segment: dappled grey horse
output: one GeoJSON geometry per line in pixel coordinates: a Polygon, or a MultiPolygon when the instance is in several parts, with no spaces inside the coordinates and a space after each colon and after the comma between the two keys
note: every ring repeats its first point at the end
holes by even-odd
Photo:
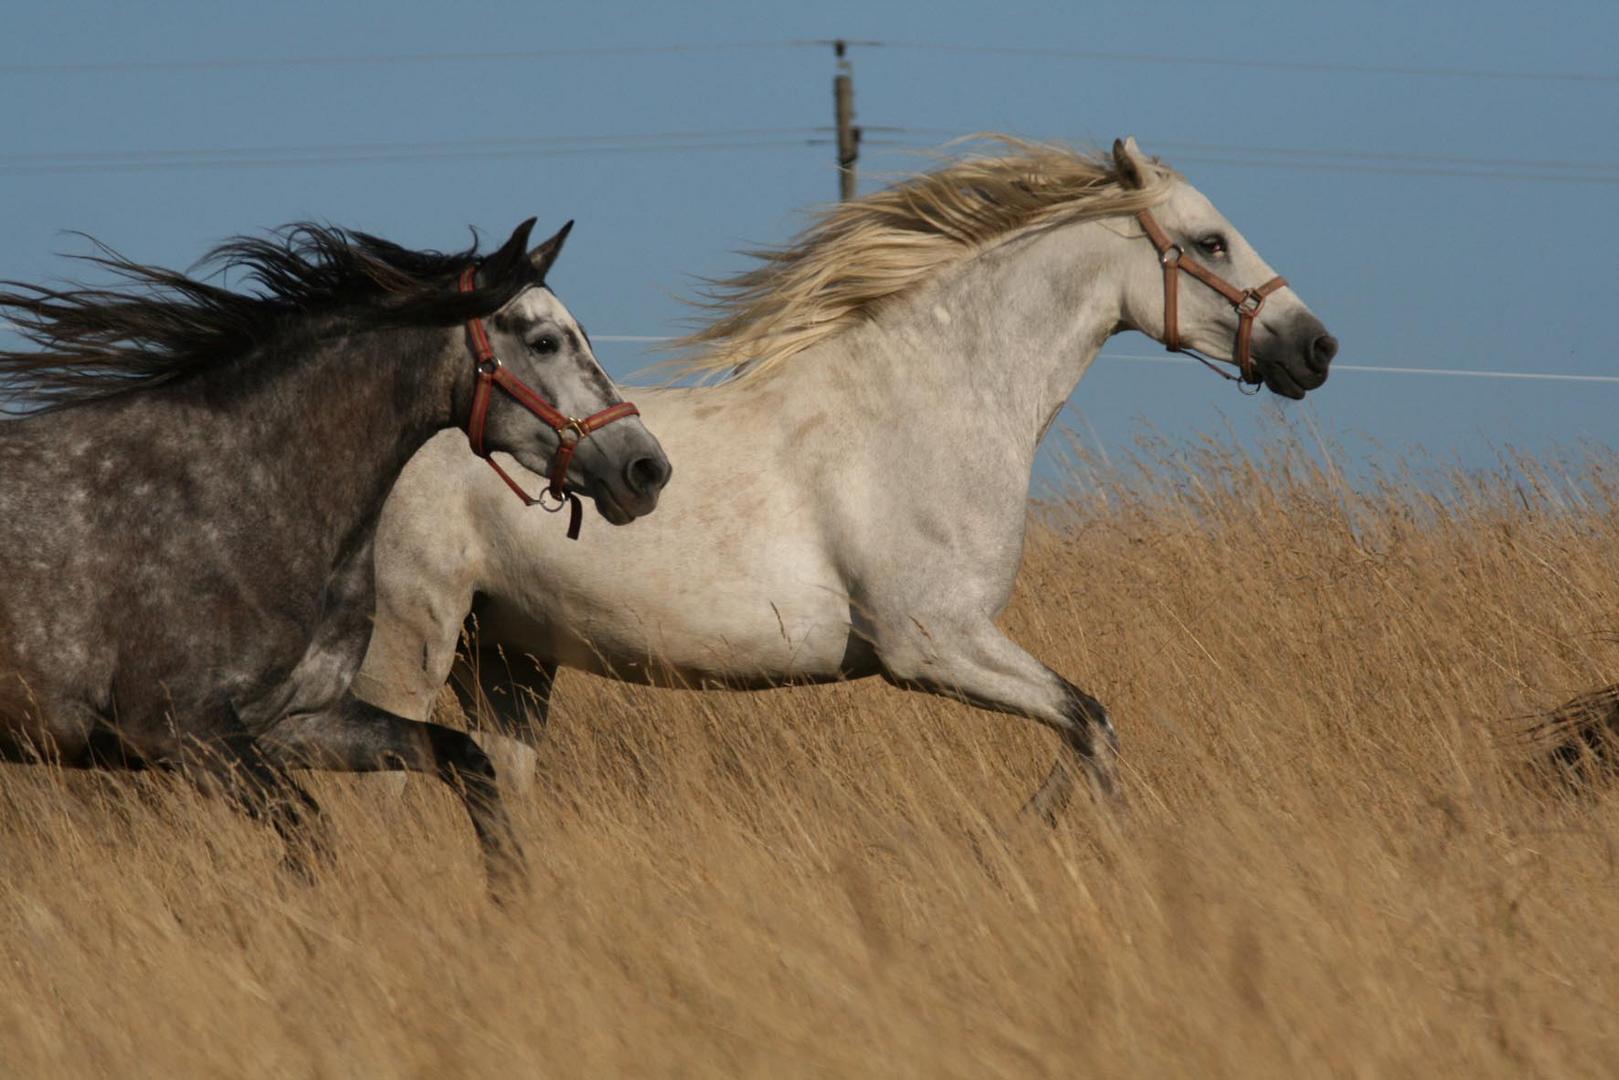
{"type": "Polygon", "coordinates": [[[533,741],[559,663],[628,680],[680,685],[760,686],[870,676],[1040,721],[1060,733],[1065,749],[1029,808],[1049,818],[1068,797],[1076,760],[1104,790],[1113,787],[1115,734],[1100,702],[1013,643],[994,622],[1010,597],[1025,537],[1027,495],[1038,444],[1106,339],[1127,328],[1235,365],[1238,378],[1294,399],[1323,384],[1338,344],[1303,303],[1197,189],[1126,142],[1109,159],[1005,139],[1002,151],[965,159],[825,211],[796,242],[719,288],[716,321],[689,340],[692,369],[736,374],[717,385],[637,394],[685,474],[656,518],[578,551],[515,510],[454,439],[433,440],[407,468],[386,507],[379,533],[377,625],[355,692],[402,715],[423,717],[452,666],[466,608],[476,600],[479,651],[463,690],[469,706],[482,694],[506,732],[533,741]]]}
{"type": "Polygon", "coordinates": [[[315,803],[287,774],[287,768],[413,770],[437,775],[461,793],[494,881],[522,864],[488,757],[464,733],[395,716],[348,694],[370,633],[375,528],[386,495],[408,459],[437,432],[463,426],[486,453],[499,449],[549,480],[552,499],[587,492],[607,519],[621,523],[652,511],[669,469],[661,449],[598,366],[576,322],[543,284],[568,229],[529,252],[530,219],[493,255],[420,253],[349,231],[301,224],[264,239],[238,238],[213,252],[212,264],[257,286],[243,293],[103,252],[90,260],[119,279],[114,288],[9,286],[0,307],[37,348],[0,353],[0,385],[29,415],[0,426],[0,758],[80,767],[177,767],[283,833],[294,865],[321,849],[315,803]]]}

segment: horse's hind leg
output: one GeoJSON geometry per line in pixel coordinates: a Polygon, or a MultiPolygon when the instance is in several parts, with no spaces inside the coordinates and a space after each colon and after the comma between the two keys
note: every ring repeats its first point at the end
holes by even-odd
{"type": "Polygon", "coordinates": [[[1058,816],[1071,800],[1075,782],[1074,762],[1090,777],[1099,791],[1110,796],[1114,794],[1118,746],[1116,733],[1101,704],[1064,678],[1063,684],[1074,695],[1076,712],[1088,715],[1100,715],[1100,722],[1088,726],[1093,735],[1087,738],[1076,728],[1059,729],[1063,745],[1040,788],[1024,802],[1021,812],[1054,825],[1058,816]],[[1104,756],[1108,767],[1099,770],[1095,763],[1104,756]]]}
{"type": "Polygon", "coordinates": [[[1074,783],[1070,761],[1084,771],[1099,796],[1110,801],[1116,792],[1117,736],[1105,709],[1097,700],[1038,661],[986,620],[963,629],[947,618],[932,622],[919,619],[892,635],[879,634],[875,643],[887,678],[898,685],[947,696],[979,707],[1029,717],[1057,730],[1063,742],[1060,758],[1040,790],[1025,803],[1024,810],[1051,821],[1067,801],[1074,783]]]}
{"type": "Polygon", "coordinates": [[[267,752],[284,767],[359,772],[405,770],[436,775],[459,793],[477,834],[492,887],[498,892],[523,874],[524,858],[496,784],[496,773],[488,757],[467,734],[440,725],[402,719],[349,695],[342,705],[325,712],[284,718],[262,737],[267,752]]]}

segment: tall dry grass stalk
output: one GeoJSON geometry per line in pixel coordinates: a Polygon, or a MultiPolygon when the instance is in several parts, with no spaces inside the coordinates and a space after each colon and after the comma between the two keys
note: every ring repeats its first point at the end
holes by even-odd
{"type": "Polygon", "coordinates": [[[1420,488],[1397,475],[1352,490],[1288,445],[1254,460],[1209,447],[1156,446],[1122,473],[1077,460],[1068,497],[1039,507],[1009,630],[1110,705],[1124,741],[1129,813],[1116,823],[1079,803],[1055,830],[1014,821],[1014,810],[1045,772],[1055,739],[1029,725],[873,683],[749,694],[658,692],[564,675],[537,791],[514,807],[535,867],[532,894],[499,911],[486,901],[465,816],[434,782],[412,780],[401,800],[375,779],[321,778],[312,784],[334,822],[341,863],[310,888],[284,878],[274,837],[174,784],[8,769],[0,773],[0,1074],[21,1075],[1049,1076],[1602,1075],[1619,1061],[1619,803],[1522,781],[1518,752],[1495,721],[1619,677],[1619,508],[1611,459],[1558,471],[1524,460],[1495,476],[1420,488]]]}

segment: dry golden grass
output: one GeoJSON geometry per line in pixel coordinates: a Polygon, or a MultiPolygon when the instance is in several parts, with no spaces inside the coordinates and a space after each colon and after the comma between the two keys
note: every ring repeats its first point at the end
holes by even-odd
{"type": "Polygon", "coordinates": [[[0,1074],[23,1075],[556,1076],[1605,1075],[1619,1062],[1619,802],[1526,783],[1494,720],[1618,678],[1619,545],[1611,460],[1556,475],[1522,462],[1507,476],[1423,494],[1400,478],[1355,494],[1284,446],[1261,461],[1160,447],[1146,475],[1123,478],[1078,465],[1072,499],[1042,512],[1007,626],[1015,637],[1110,704],[1124,741],[1130,812],[1116,827],[1082,799],[1055,830],[1013,820],[1053,753],[1054,738],[1030,725],[873,683],[745,695],[654,692],[564,675],[538,792],[514,805],[534,866],[532,893],[502,911],[486,902],[469,828],[453,799],[432,781],[413,780],[401,800],[374,778],[313,779],[335,828],[341,863],[310,888],[285,879],[274,837],[177,785],[9,769],[0,774],[0,1074]]]}

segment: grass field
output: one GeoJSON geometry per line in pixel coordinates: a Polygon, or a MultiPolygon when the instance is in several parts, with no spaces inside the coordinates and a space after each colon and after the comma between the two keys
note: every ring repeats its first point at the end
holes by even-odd
{"type": "Polygon", "coordinates": [[[1069,497],[1039,507],[1008,631],[1110,706],[1122,737],[1128,809],[1116,819],[1080,799],[1055,829],[1016,820],[1015,809],[1045,774],[1056,740],[1029,724],[871,683],[751,694],[655,692],[564,674],[537,790],[513,805],[534,869],[531,892],[500,910],[486,900],[469,826],[450,794],[422,779],[396,798],[384,778],[312,778],[335,829],[341,863],[310,887],[282,875],[276,838],[174,783],[0,771],[0,1075],[283,1076],[1433,1076],[1613,1075],[1619,1054],[1619,800],[1530,783],[1501,721],[1619,678],[1619,465],[1603,457],[1558,470],[1516,461],[1497,476],[1415,484],[1399,474],[1350,490],[1298,449],[1279,445],[1257,462],[1213,448],[1148,446],[1140,471],[1074,463],[1069,497]]]}

